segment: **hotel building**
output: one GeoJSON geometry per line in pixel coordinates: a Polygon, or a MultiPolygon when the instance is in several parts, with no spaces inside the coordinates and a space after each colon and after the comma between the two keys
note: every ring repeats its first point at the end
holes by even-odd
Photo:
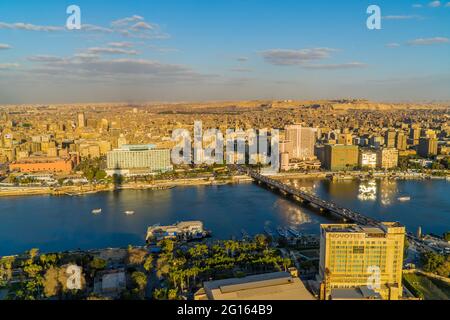
{"type": "Polygon", "coordinates": [[[321,233],[319,279],[321,283],[320,295],[322,300],[337,299],[344,299],[351,292],[352,299],[356,299],[355,294],[361,293],[361,299],[371,296],[374,300],[378,297],[382,299],[396,300],[402,297],[402,272],[405,232],[405,228],[397,223],[389,223],[385,222],[376,227],[370,226],[361,226],[354,224],[329,224],[321,225],[321,233]]]}
{"type": "Polygon", "coordinates": [[[304,160],[314,158],[314,148],[316,141],[316,129],[312,128],[303,127],[300,125],[291,125],[285,127],[286,135],[286,141],[290,141],[292,144],[292,153],[290,153],[290,158],[299,159],[304,160]]]}
{"type": "Polygon", "coordinates": [[[153,145],[123,145],[120,149],[116,149],[107,153],[107,174],[111,176],[115,174],[128,176],[133,175],[147,175],[159,172],[165,172],[173,170],[170,159],[170,149],[155,149],[153,145]]]}

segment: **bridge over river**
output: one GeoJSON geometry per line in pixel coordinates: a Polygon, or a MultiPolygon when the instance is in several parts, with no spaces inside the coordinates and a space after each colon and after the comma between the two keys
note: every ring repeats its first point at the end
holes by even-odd
{"type": "MultiPolygon", "coordinates": [[[[276,190],[288,197],[291,197],[305,204],[311,205],[323,211],[331,214],[341,219],[346,222],[356,223],[361,225],[370,226],[380,226],[381,222],[375,219],[366,216],[362,214],[341,206],[331,201],[326,201],[312,194],[293,188],[286,184],[261,174],[253,170],[235,164],[234,169],[246,174],[258,183],[265,185],[272,190],[276,190]]],[[[436,252],[436,250],[428,245],[423,241],[411,233],[407,233],[407,238],[417,246],[420,251],[431,251],[436,252]]]]}

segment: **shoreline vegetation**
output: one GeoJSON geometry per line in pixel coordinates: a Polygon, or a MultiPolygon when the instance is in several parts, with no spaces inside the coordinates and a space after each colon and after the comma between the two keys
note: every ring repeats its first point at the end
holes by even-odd
{"type": "MultiPolygon", "coordinates": [[[[155,180],[147,183],[143,182],[129,182],[118,185],[111,184],[95,184],[72,186],[51,187],[49,186],[26,186],[0,187],[0,197],[8,197],[31,196],[41,195],[64,196],[75,196],[91,194],[102,192],[108,192],[122,190],[163,190],[187,186],[207,186],[251,183],[252,179],[246,176],[232,176],[224,178],[205,177],[155,180]]],[[[403,172],[355,172],[289,172],[277,174],[274,178],[279,180],[296,179],[324,179],[328,178],[334,180],[347,180],[386,179],[409,180],[444,179],[450,180],[450,171],[445,171],[443,175],[433,175],[429,173],[403,172]]]]}

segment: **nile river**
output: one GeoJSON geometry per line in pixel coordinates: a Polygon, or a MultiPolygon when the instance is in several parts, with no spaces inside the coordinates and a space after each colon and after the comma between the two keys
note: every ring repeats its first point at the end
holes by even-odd
{"type": "MultiPolygon", "coordinates": [[[[90,249],[143,244],[147,227],[158,223],[169,224],[185,220],[202,220],[206,228],[212,230],[214,238],[227,239],[234,237],[240,238],[243,230],[252,235],[263,232],[265,224],[275,231],[278,226],[294,226],[304,233],[319,233],[319,223],[331,222],[328,218],[313,212],[253,184],[239,185],[188,187],[154,191],[148,190],[131,190],[101,193],[75,197],[36,196],[0,198],[0,256],[19,253],[32,248],[38,248],[45,252],[81,249],[90,249]],[[101,215],[93,215],[91,211],[97,208],[103,209],[101,215]],[[124,215],[126,210],[132,210],[136,213],[130,216],[124,215]]],[[[403,222],[411,232],[422,226],[423,232],[440,234],[450,230],[450,182],[443,180],[419,181],[378,181],[374,183],[351,181],[332,182],[327,180],[294,180],[289,183],[327,199],[331,199],[340,204],[380,220],[403,222]],[[411,197],[410,201],[402,202],[397,199],[403,196],[411,197]]]]}

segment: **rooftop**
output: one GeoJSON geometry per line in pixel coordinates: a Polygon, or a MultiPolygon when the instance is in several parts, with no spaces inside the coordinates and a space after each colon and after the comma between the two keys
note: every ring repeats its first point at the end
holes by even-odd
{"type": "Polygon", "coordinates": [[[288,272],[276,272],[267,274],[255,275],[242,278],[235,278],[222,280],[210,281],[204,283],[204,290],[208,298],[212,300],[314,300],[313,296],[305,287],[303,283],[299,278],[293,277],[288,272]]]}

